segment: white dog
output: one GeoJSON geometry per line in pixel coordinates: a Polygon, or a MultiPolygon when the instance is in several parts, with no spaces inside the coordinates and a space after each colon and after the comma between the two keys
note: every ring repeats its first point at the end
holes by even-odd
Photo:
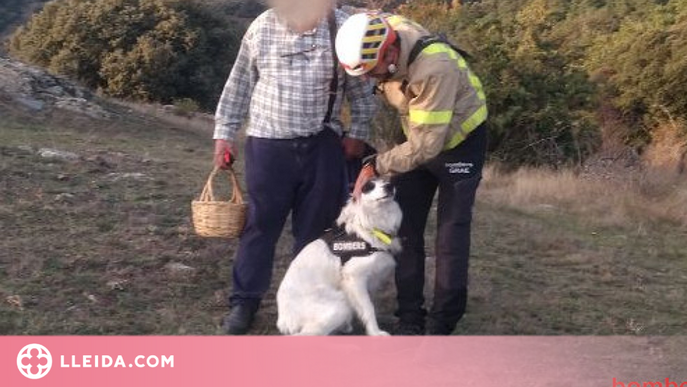
{"type": "Polygon", "coordinates": [[[389,335],[379,328],[370,294],[376,290],[393,271],[395,264],[392,254],[401,251],[400,241],[396,236],[402,217],[400,208],[394,199],[394,189],[388,182],[375,178],[364,186],[359,200],[350,200],[336,221],[337,227],[327,232],[323,237],[308,244],[297,256],[291,264],[277,292],[278,317],[277,326],[282,334],[297,335],[326,335],[336,332],[351,332],[354,313],[360,318],[368,335],[389,335]]]}

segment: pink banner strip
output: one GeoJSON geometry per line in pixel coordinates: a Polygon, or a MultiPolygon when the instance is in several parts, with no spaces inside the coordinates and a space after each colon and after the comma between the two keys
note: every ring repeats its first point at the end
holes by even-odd
{"type": "Polygon", "coordinates": [[[205,385],[329,387],[376,386],[410,387],[425,386],[470,386],[499,387],[572,386],[645,387],[649,381],[651,387],[687,387],[687,380],[680,365],[687,354],[686,338],[612,337],[431,337],[409,338],[398,337],[378,338],[356,337],[299,338],[291,337],[28,337],[0,337],[0,373],[3,386],[201,386],[205,385]]]}

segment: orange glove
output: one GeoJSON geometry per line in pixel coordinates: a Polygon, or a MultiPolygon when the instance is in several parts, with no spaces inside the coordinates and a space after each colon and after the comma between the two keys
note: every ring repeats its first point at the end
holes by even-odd
{"type": "Polygon", "coordinates": [[[375,168],[373,163],[366,163],[362,168],[355,183],[353,193],[353,197],[355,201],[359,200],[362,193],[362,189],[365,184],[376,177],[377,175],[375,168]]]}

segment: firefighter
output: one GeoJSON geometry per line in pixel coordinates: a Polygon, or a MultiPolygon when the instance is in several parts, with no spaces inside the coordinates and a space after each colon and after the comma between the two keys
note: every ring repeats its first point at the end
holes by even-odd
{"type": "Polygon", "coordinates": [[[396,282],[398,307],[396,313],[398,320],[394,333],[405,335],[420,334],[449,335],[465,312],[468,294],[468,267],[472,213],[476,191],[480,182],[486,153],[487,133],[485,125],[487,114],[486,98],[481,82],[468,66],[465,53],[438,36],[431,34],[417,23],[397,15],[378,13],[365,13],[351,16],[337,34],[336,49],[339,60],[349,75],[375,78],[377,94],[399,112],[406,141],[371,158],[360,173],[354,189],[354,197],[359,196],[362,186],[375,175],[391,178],[397,189],[397,199],[403,211],[403,220],[399,233],[403,241],[403,252],[397,256],[396,282]],[[436,265],[435,288],[431,307],[426,307],[423,293],[425,274],[425,249],[424,234],[429,212],[438,190],[437,225],[435,245],[436,265]]]}

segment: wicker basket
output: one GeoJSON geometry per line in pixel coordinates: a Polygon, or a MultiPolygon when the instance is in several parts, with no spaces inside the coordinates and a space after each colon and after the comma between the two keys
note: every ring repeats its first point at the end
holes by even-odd
{"type": "Polygon", "coordinates": [[[212,237],[235,238],[240,236],[243,230],[246,221],[247,205],[244,201],[240,186],[236,175],[233,168],[227,169],[233,188],[232,198],[228,201],[219,201],[215,199],[212,185],[215,177],[222,170],[215,168],[210,174],[199,199],[192,202],[192,215],[195,232],[200,236],[207,237],[212,237]]]}

